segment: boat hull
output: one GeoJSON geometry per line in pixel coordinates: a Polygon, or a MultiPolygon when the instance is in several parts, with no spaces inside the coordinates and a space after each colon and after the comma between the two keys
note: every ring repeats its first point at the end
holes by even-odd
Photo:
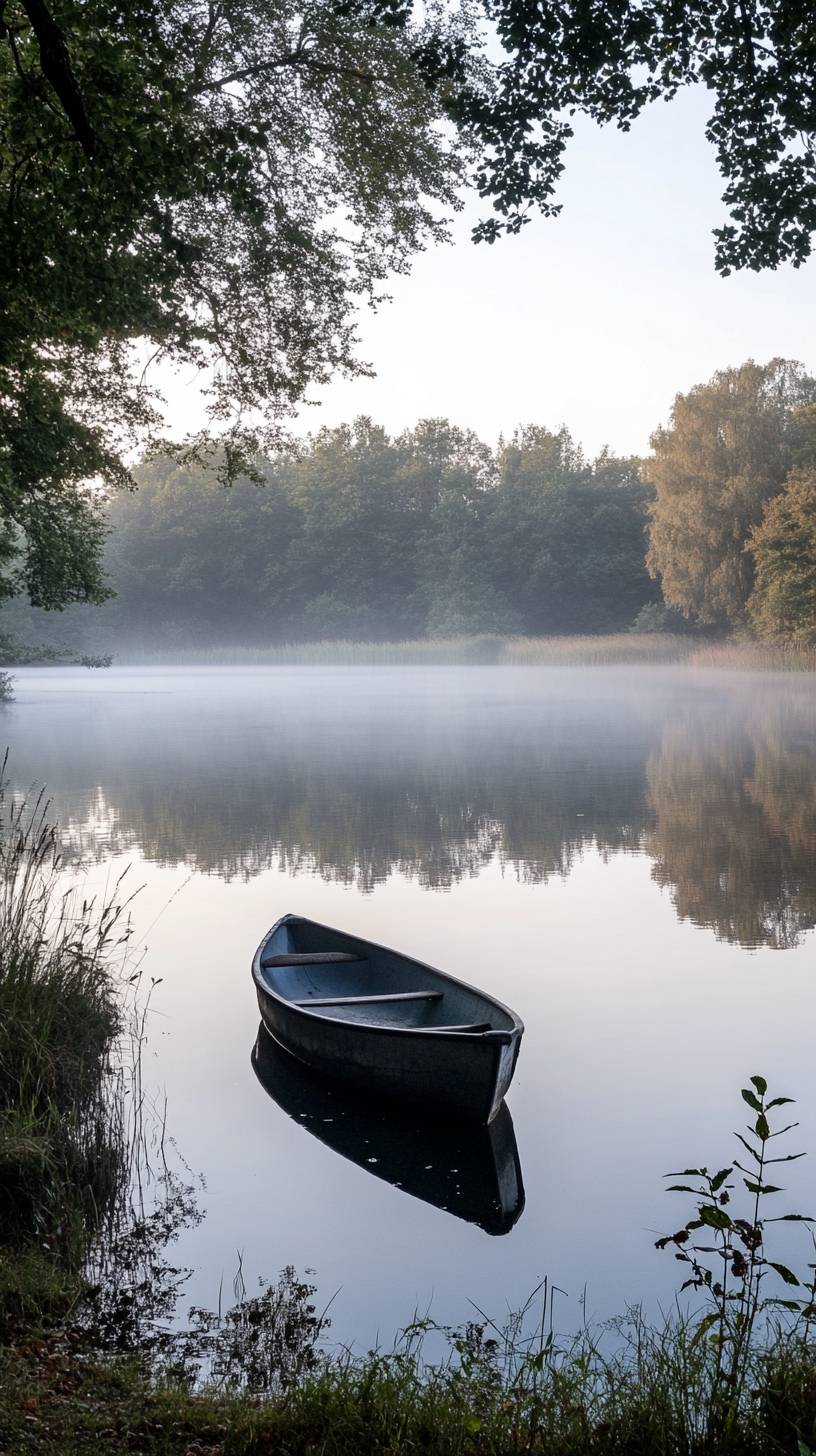
{"type": "MultiPolygon", "coordinates": [[[[511,1027],[478,1035],[449,1034],[441,1030],[426,1034],[420,1029],[330,1018],[302,1008],[269,989],[264,980],[260,959],[276,931],[290,916],[271,930],[255,955],[253,970],[260,1012],[267,1031],[282,1047],[310,1067],[364,1090],[416,1105],[442,1109],[449,1115],[484,1124],[496,1117],[513,1076],[523,1032],[522,1023],[498,1003],[430,967],[400,956],[401,963],[435,978],[433,984],[446,985],[472,997],[478,995],[484,1005],[500,1012],[511,1027]]],[[[398,954],[376,946],[369,948],[396,959],[398,954]]],[[[369,947],[368,942],[348,940],[349,945],[369,947]]],[[[338,932],[325,928],[339,945],[338,932]]]]}

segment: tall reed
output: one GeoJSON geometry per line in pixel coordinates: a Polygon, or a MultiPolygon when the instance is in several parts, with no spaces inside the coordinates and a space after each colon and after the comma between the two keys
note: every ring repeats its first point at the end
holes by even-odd
{"type": "Polygon", "coordinates": [[[745,641],[704,642],[692,635],[622,632],[618,633],[531,637],[505,637],[489,634],[440,639],[388,642],[328,641],[121,651],[117,661],[129,666],[267,667],[383,667],[508,666],[553,667],[680,666],[721,671],[816,672],[816,649],[745,641]]]}
{"type": "Polygon", "coordinates": [[[122,995],[129,935],[125,902],[116,894],[103,904],[84,897],[80,889],[62,883],[59,836],[43,794],[27,799],[9,791],[4,766],[0,779],[0,1246],[41,1250],[68,1266],[78,1267],[87,1250],[89,1238],[116,1200],[127,1161],[128,1136],[116,1047],[126,1027],[122,995]]]}

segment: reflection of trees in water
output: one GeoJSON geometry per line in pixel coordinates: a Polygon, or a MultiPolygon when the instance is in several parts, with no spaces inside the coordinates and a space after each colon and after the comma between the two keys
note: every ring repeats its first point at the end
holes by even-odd
{"type": "Polygon", "coordinates": [[[25,744],[14,751],[15,775],[47,778],[73,850],[104,855],[138,844],[149,859],[164,864],[188,864],[202,871],[249,878],[272,866],[370,888],[397,872],[432,888],[446,888],[476,874],[495,860],[531,883],[567,873],[587,844],[609,854],[637,846],[643,831],[643,763],[659,731],[659,714],[621,695],[600,706],[595,698],[536,696],[519,706],[502,687],[485,696],[375,699],[333,712],[324,699],[278,705],[151,698],[99,702],[98,709],[58,736],[30,716],[25,744]]]}
{"type": "Polygon", "coordinates": [[[437,760],[396,761],[391,766],[354,752],[318,761],[283,745],[225,780],[186,759],[183,778],[172,775],[143,794],[139,783],[105,781],[106,812],[96,822],[69,813],[68,825],[71,843],[99,855],[138,844],[148,859],[164,864],[187,863],[201,871],[250,878],[274,865],[294,875],[312,873],[368,891],[396,872],[442,890],[476,874],[496,859],[530,883],[568,872],[586,844],[597,844],[605,853],[636,846],[642,829],[642,771],[611,784],[602,765],[590,770],[528,744],[503,760],[474,762],[461,742],[456,760],[450,753],[437,760]]]}
{"type": "Polygon", "coordinates": [[[747,946],[792,947],[816,921],[816,717],[799,698],[786,707],[757,703],[744,714],[723,710],[723,703],[689,714],[665,730],[660,750],[651,756],[646,771],[653,824],[644,845],[655,861],[653,875],[658,884],[669,887],[678,915],[699,925],[713,927],[720,938],[747,946]]]}
{"type": "Polygon", "coordinates": [[[93,705],[65,702],[52,715],[30,708],[11,758],[16,779],[49,782],[72,850],[104,855],[138,846],[149,860],[247,879],[273,866],[355,885],[366,891],[396,872],[437,890],[450,887],[496,862],[531,884],[567,873],[587,845],[608,854],[645,848],[655,859],[654,879],[670,889],[678,914],[742,945],[792,946],[816,921],[816,720],[807,691],[754,684],[749,692],[691,684],[687,677],[605,689],[588,673],[586,691],[567,690],[568,676],[523,677],[529,692],[501,673],[450,694],[351,682],[304,689],[302,682],[257,696],[222,684],[220,697],[187,694],[102,694],[93,705]]]}

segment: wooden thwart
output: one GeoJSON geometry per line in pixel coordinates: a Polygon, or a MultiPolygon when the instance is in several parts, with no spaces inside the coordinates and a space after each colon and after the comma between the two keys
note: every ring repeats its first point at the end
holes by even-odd
{"type": "Polygon", "coordinates": [[[367,958],[350,953],[339,951],[273,954],[262,957],[261,964],[263,968],[319,964],[350,963],[362,963],[367,958]]]}
{"type": "Polygon", "coordinates": [[[439,990],[351,996],[305,998],[292,1002],[299,1007],[315,1007],[357,1005],[379,1003],[393,1003],[422,1000],[427,1001],[437,1001],[442,999],[444,993],[439,990]]]}
{"type": "Polygon", "coordinates": [[[420,1028],[425,1033],[479,1033],[489,1031],[493,1029],[490,1022],[443,1026],[429,1026],[420,1028]]]}

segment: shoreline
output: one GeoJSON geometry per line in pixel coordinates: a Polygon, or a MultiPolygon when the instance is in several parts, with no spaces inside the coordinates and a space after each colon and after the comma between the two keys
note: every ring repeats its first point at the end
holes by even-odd
{"type": "Polygon", "coordinates": [[[327,641],[256,646],[184,647],[149,650],[124,649],[114,654],[112,662],[55,661],[46,657],[4,662],[2,667],[10,673],[25,667],[56,668],[85,666],[88,670],[104,672],[106,667],[377,667],[683,667],[695,670],[777,673],[816,673],[816,647],[727,640],[714,642],[689,635],[619,633],[605,636],[521,637],[483,636],[386,642],[327,641]]]}

